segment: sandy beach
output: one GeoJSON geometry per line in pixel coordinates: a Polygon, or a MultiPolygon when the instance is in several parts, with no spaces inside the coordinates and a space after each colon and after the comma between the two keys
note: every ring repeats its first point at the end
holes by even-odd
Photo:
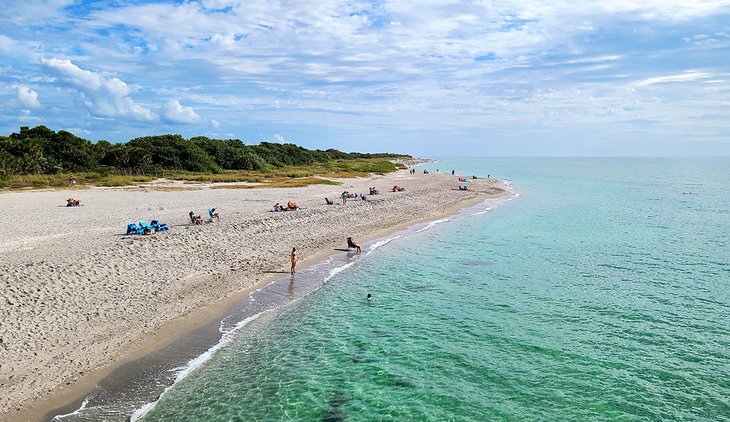
{"type": "Polygon", "coordinates": [[[181,320],[209,320],[219,305],[289,271],[290,248],[296,246],[303,267],[344,247],[347,235],[359,240],[375,238],[395,228],[421,220],[435,218],[502,193],[497,180],[478,179],[469,185],[471,191],[458,191],[456,177],[442,174],[411,174],[404,170],[392,174],[355,179],[339,179],[343,186],[317,185],[301,188],[221,189],[199,184],[166,183],[127,188],[90,188],[0,193],[0,209],[7,220],[0,228],[1,323],[0,328],[0,419],[11,419],[44,401],[60,405],[71,397],[80,382],[93,382],[94,374],[108,370],[131,356],[153,349],[181,333],[169,329],[181,320]],[[151,236],[125,235],[127,222],[157,219],[169,225],[171,230],[151,236]],[[343,207],[337,199],[342,191],[367,194],[374,185],[381,194],[367,197],[379,203],[349,200],[343,207]],[[221,211],[221,222],[192,225],[187,214],[192,211],[205,217],[212,206],[221,211]],[[272,213],[274,203],[297,202],[303,210],[272,213]],[[81,207],[64,207],[68,197],[81,199],[81,207]],[[405,188],[404,192],[390,192],[394,184],[405,188]],[[335,199],[335,205],[325,205],[324,197],[335,199]]]}

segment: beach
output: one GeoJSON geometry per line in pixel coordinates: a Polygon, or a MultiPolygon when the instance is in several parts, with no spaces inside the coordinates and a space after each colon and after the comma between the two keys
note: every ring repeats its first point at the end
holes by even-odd
{"type": "Polygon", "coordinates": [[[0,209],[8,221],[0,227],[0,242],[4,251],[0,258],[2,321],[0,347],[6,357],[0,365],[0,416],[11,420],[18,415],[44,415],[44,411],[77,399],[104,373],[136,356],[140,356],[215,318],[230,301],[248,294],[253,289],[288,273],[291,248],[296,246],[301,266],[308,266],[346,246],[347,235],[361,242],[420,220],[436,218],[503,192],[497,180],[478,179],[469,185],[470,191],[458,191],[458,180],[453,175],[400,172],[355,179],[338,179],[342,186],[314,185],[302,188],[258,188],[166,182],[123,188],[80,188],[0,193],[0,209]],[[150,236],[125,235],[127,223],[155,219],[169,225],[171,230],[150,236]],[[187,215],[191,210],[207,219],[210,207],[221,211],[221,221],[194,226],[187,215]],[[343,190],[366,195],[369,201],[350,200],[343,206],[338,199],[343,190]],[[303,209],[298,211],[272,212],[273,204],[294,201],[303,209]],[[64,207],[68,197],[81,199],[81,207],[64,207]],[[369,187],[377,187],[379,195],[368,195],[369,187]],[[401,192],[390,192],[394,185],[406,188],[401,192]],[[325,196],[335,201],[335,205],[325,205],[325,196]]]}

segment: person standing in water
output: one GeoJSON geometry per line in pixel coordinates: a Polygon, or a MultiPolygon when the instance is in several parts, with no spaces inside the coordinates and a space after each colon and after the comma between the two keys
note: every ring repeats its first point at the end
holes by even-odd
{"type": "Polygon", "coordinates": [[[296,266],[298,259],[296,251],[296,247],[293,247],[293,248],[291,252],[291,273],[292,275],[296,273],[296,266]]]}

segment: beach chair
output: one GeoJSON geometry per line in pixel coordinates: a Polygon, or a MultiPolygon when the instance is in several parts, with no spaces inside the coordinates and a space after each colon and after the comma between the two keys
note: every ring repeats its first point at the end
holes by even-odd
{"type": "Polygon", "coordinates": [[[152,220],[150,224],[151,228],[158,232],[170,230],[167,224],[161,223],[157,220],[152,220]]]}
{"type": "Polygon", "coordinates": [[[142,234],[143,232],[143,228],[138,227],[135,223],[129,223],[127,227],[127,231],[126,233],[127,235],[132,234],[142,234]]]}

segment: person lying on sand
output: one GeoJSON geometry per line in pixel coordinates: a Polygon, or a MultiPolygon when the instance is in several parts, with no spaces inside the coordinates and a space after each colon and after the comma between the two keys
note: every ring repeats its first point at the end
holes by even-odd
{"type": "Polygon", "coordinates": [[[67,207],[71,207],[80,206],[80,200],[72,198],[68,198],[67,201],[67,207]]]}
{"type": "Polygon", "coordinates": [[[291,201],[289,201],[287,205],[288,210],[297,210],[299,208],[297,204],[291,201]]]}
{"type": "Polygon", "coordinates": [[[352,237],[347,237],[347,242],[348,248],[352,248],[356,249],[357,253],[361,253],[361,246],[353,241],[352,237]]]}

